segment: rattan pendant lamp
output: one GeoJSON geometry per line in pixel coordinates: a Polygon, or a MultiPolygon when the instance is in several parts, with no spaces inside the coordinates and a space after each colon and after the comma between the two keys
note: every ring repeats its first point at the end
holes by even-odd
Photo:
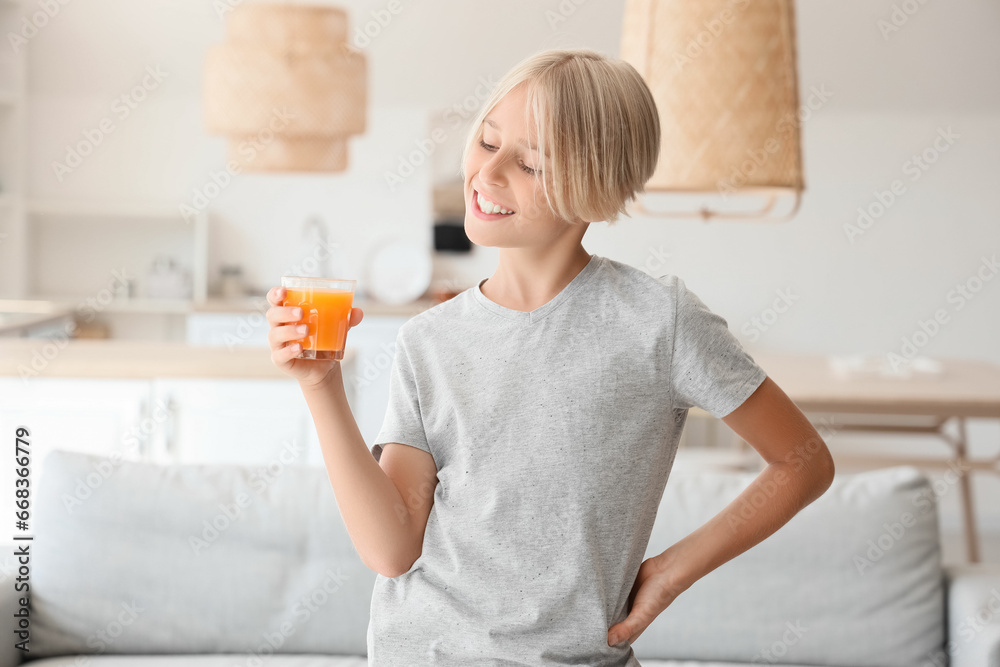
{"type": "Polygon", "coordinates": [[[250,2],[236,6],[226,17],[226,40],[210,49],[206,59],[204,87],[204,119],[209,132],[227,135],[229,160],[249,172],[339,172],[348,168],[348,137],[365,131],[367,95],[366,61],[364,55],[348,46],[348,18],[345,11],[336,7],[250,2]]]}
{"type": "Polygon", "coordinates": [[[638,199],[634,209],[648,216],[777,222],[791,219],[798,210],[804,185],[802,162],[793,0],[626,0],[620,56],[642,73],[656,101],[661,121],[661,150],[656,171],[646,186],[647,193],[700,194],[725,201],[730,196],[754,195],[766,198],[760,210],[744,211],[714,210],[704,207],[696,211],[652,211],[638,199]],[[772,215],[780,198],[791,200],[791,209],[783,215],[772,215]]]}

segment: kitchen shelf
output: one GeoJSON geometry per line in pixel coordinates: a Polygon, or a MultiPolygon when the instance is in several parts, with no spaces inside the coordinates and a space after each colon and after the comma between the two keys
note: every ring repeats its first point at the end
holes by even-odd
{"type": "MultiPolygon", "coordinates": [[[[353,306],[362,310],[365,316],[412,316],[424,311],[438,303],[434,298],[421,298],[410,303],[398,304],[391,304],[369,299],[357,299],[353,301],[353,306]]],[[[262,304],[266,303],[263,293],[260,297],[248,297],[241,299],[232,299],[210,298],[204,301],[192,304],[193,312],[233,312],[237,313],[258,311],[262,304]]]]}
{"type": "MultiPolygon", "coordinates": [[[[249,297],[238,299],[211,298],[204,300],[139,298],[115,299],[101,306],[101,312],[116,313],[170,314],[213,313],[241,313],[260,312],[265,301],[262,294],[259,298],[249,297]]],[[[24,300],[9,299],[0,301],[0,311],[46,313],[72,311],[86,302],[86,297],[61,295],[38,295],[24,300]]],[[[423,298],[406,304],[390,304],[368,299],[355,301],[353,305],[363,311],[366,316],[413,316],[439,303],[431,298],[423,298]]]]}
{"type": "MultiPolygon", "coordinates": [[[[61,274],[72,275],[72,270],[66,267],[66,262],[79,261],[72,250],[75,236],[103,233],[110,225],[122,231],[114,235],[117,239],[123,234],[150,240],[161,239],[174,245],[180,242],[185,263],[190,262],[191,291],[190,298],[173,299],[140,297],[103,304],[100,312],[115,313],[189,313],[193,301],[204,300],[207,295],[207,274],[208,212],[199,211],[191,221],[186,220],[178,208],[166,203],[130,200],[82,200],[34,199],[25,201],[26,225],[26,260],[23,264],[22,280],[26,287],[27,299],[57,302],[74,307],[85,299],[80,297],[66,296],[66,292],[79,292],[79,285],[69,285],[66,278],[56,283],[50,277],[61,274]],[[46,256],[54,247],[61,250],[60,261],[46,256]],[[41,283],[42,276],[50,279],[41,283]]],[[[121,250],[103,243],[95,252],[104,253],[103,261],[111,268],[128,266],[131,274],[139,276],[156,253],[156,244],[147,242],[145,254],[140,256],[122,255],[121,250]]],[[[92,267],[80,265],[76,267],[81,273],[92,267]]],[[[93,284],[93,274],[87,280],[93,284]]]]}
{"type": "Polygon", "coordinates": [[[26,206],[28,214],[70,218],[153,218],[165,220],[173,220],[179,223],[190,224],[183,216],[177,207],[166,204],[137,201],[113,201],[109,202],[85,200],[28,200],[26,206]]]}
{"type": "MultiPolygon", "coordinates": [[[[134,313],[155,314],[186,313],[191,312],[192,301],[185,299],[153,298],[132,298],[128,299],[114,299],[106,304],[100,304],[94,308],[100,312],[115,313],[134,313]]],[[[56,296],[37,295],[19,303],[48,303],[55,309],[64,309],[72,311],[78,308],[86,309],[88,297],[56,296]]],[[[6,303],[12,303],[9,299],[6,303]]]]}

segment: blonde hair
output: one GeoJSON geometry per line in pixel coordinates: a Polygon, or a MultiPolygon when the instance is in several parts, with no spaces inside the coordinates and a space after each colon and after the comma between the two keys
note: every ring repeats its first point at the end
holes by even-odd
{"type": "Polygon", "coordinates": [[[501,79],[472,123],[462,158],[463,181],[468,152],[481,140],[484,119],[507,93],[523,84],[527,86],[526,123],[533,114],[539,155],[549,151],[544,168],[534,178],[541,178],[548,207],[559,217],[570,222],[616,221],[621,214],[628,216],[627,207],[643,189],[656,168],[660,145],[660,125],[655,101],[645,82],[633,66],[626,61],[610,58],[590,49],[551,49],[536,54],[520,62],[501,79]]]}

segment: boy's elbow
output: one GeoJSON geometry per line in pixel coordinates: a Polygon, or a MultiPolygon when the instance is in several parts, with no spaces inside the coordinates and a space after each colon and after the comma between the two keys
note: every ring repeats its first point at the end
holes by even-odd
{"type": "Polygon", "coordinates": [[[817,484],[821,491],[821,494],[826,492],[832,484],[835,478],[835,466],[834,459],[825,445],[823,451],[823,456],[819,458],[816,467],[817,484]]]}
{"type": "Polygon", "coordinates": [[[823,494],[832,486],[835,477],[835,468],[832,462],[831,462],[828,470],[825,477],[822,479],[824,480],[821,486],[823,494]]]}
{"type": "Polygon", "coordinates": [[[395,578],[404,574],[408,571],[408,568],[405,569],[401,568],[392,568],[386,569],[384,568],[380,570],[376,570],[376,572],[384,577],[389,578],[395,578]]]}
{"type": "Polygon", "coordinates": [[[411,569],[416,558],[385,558],[372,561],[371,559],[363,559],[363,563],[371,570],[387,578],[394,578],[406,573],[411,569]]]}
{"type": "Polygon", "coordinates": [[[378,574],[388,578],[394,578],[399,576],[407,571],[390,562],[372,562],[368,560],[363,560],[364,565],[369,569],[378,574]]]}

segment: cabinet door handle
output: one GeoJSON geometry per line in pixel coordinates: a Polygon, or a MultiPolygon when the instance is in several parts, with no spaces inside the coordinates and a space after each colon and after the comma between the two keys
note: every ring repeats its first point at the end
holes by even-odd
{"type": "Polygon", "coordinates": [[[177,428],[176,423],[176,416],[177,404],[172,395],[167,398],[166,405],[167,413],[166,422],[164,426],[165,440],[164,446],[167,458],[171,460],[176,460],[176,432],[177,428]]]}
{"type": "Polygon", "coordinates": [[[139,461],[145,461],[149,460],[149,438],[141,433],[141,426],[151,417],[150,408],[150,402],[148,396],[141,399],[138,417],[138,422],[140,426],[140,436],[138,439],[138,449],[137,453],[139,461]]]}

